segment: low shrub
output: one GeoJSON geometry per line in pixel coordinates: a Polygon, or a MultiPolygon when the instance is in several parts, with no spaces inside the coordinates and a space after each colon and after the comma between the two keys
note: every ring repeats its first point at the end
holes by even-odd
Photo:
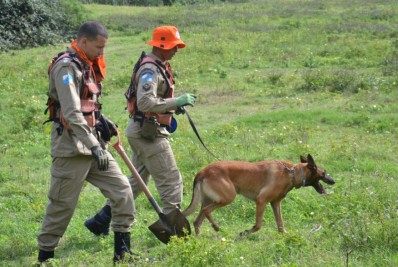
{"type": "Polygon", "coordinates": [[[84,20],[84,12],[83,5],[76,0],[7,0],[0,2],[0,51],[12,49],[18,49],[43,45],[48,44],[53,44],[71,38],[79,24],[84,20]]]}
{"type": "Polygon", "coordinates": [[[172,1],[170,0],[81,0],[82,3],[89,4],[96,4],[115,5],[127,5],[146,6],[157,6],[161,4],[163,2],[164,5],[171,5],[172,1]]]}
{"type": "Polygon", "coordinates": [[[349,93],[357,93],[361,90],[367,90],[372,87],[371,80],[355,70],[345,69],[328,70],[316,69],[310,69],[305,71],[302,75],[303,82],[298,88],[299,91],[308,91],[306,92],[316,91],[327,90],[331,92],[342,93],[344,92],[349,93]]]}
{"type": "Polygon", "coordinates": [[[173,4],[188,5],[198,4],[211,3],[221,3],[226,2],[237,3],[246,2],[249,0],[79,0],[83,3],[88,4],[99,4],[114,5],[118,5],[151,6],[158,6],[163,4],[164,5],[169,6],[173,4]]]}

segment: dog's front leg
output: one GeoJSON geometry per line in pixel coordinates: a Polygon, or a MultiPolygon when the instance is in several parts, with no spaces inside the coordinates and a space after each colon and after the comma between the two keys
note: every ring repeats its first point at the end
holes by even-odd
{"type": "Polygon", "coordinates": [[[254,226],[251,229],[243,231],[244,232],[240,233],[240,236],[245,236],[252,233],[257,231],[260,229],[261,229],[263,221],[263,217],[265,209],[266,204],[268,204],[265,199],[261,196],[258,196],[256,202],[256,222],[254,226]]]}
{"type": "Polygon", "coordinates": [[[279,200],[271,203],[271,204],[273,211],[275,219],[277,226],[278,231],[282,233],[286,233],[285,229],[284,228],[282,216],[281,211],[281,200],[279,200]]]}

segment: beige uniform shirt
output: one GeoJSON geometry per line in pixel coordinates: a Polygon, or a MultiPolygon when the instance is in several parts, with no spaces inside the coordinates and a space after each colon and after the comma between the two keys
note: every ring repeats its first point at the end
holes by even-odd
{"type": "Polygon", "coordinates": [[[60,136],[57,131],[58,123],[53,122],[51,136],[51,153],[52,157],[72,157],[80,154],[91,155],[91,147],[101,145],[94,134],[95,132],[94,128],[89,127],[80,109],[80,89],[81,91],[83,81],[82,74],[77,65],[69,58],[62,59],[54,65],[50,73],[49,84],[49,92],[50,96],[59,101],[63,115],[69,124],[70,130],[64,129],[60,136]]]}
{"type": "MultiPolygon", "coordinates": [[[[137,79],[138,83],[137,90],[137,105],[139,110],[143,112],[148,112],[163,113],[177,109],[176,98],[163,98],[167,90],[167,82],[163,77],[158,67],[151,63],[146,63],[141,66],[137,72],[137,79]]],[[[130,119],[129,123],[126,130],[126,135],[129,137],[140,137],[141,130],[140,123],[130,119]]],[[[158,134],[161,136],[168,136],[169,134],[165,127],[158,126],[158,134]]],[[[156,60],[161,60],[153,54],[151,53],[147,55],[156,60]]]]}

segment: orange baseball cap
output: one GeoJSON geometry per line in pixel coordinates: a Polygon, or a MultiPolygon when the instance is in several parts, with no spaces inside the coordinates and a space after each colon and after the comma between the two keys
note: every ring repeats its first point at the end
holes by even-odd
{"type": "Polygon", "coordinates": [[[176,46],[179,48],[183,48],[187,45],[181,40],[180,35],[178,29],[174,26],[161,26],[156,28],[155,28],[152,34],[152,40],[148,41],[147,44],[153,46],[163,49],[168,50],[173,48],[176,46]]]}

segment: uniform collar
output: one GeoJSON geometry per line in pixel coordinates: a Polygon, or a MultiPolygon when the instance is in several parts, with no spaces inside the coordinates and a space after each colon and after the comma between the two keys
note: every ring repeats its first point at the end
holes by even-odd
{"type": "Polygon", "coordinates": [[[161,66],[165,67],[167,63],[167,61],[163,61],[157,56],[152,52],[151,52],[147,55],[150,57],[156,61],[156,62],[161,64],[161,66]]]}

